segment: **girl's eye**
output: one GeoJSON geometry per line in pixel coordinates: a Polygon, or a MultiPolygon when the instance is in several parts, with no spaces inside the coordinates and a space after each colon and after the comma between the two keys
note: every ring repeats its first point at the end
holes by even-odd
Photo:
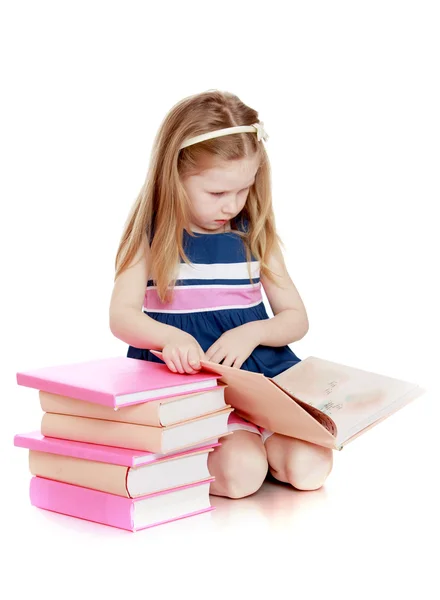
{"type": "MultiPolygon", "coordinates": [[[[211,192],[211,195],[218,196],[224,195],[223,194],[223,192],[211,192]]],[[[244,189],[239,193],[246,191],[250,189],[249,187],[244,189]]]]}

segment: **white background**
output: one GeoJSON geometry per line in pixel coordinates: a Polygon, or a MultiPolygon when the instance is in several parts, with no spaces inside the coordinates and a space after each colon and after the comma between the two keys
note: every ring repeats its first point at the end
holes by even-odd
{"type": "Polygon", "coordinates": [[[7,597],[20,598],[31,591],[38,597],[146,597],[161,591],[166,597],[184,593],[197,597],[271,597],[281,592],[292,598],[399,596],[439,597],[434,550],[438,545],[438,343],[439,337],[438,222],[440,146],[439,9],[435,1],[301,2],[100,2],[2,2],[0,16],[1,92],[1,387],[2,545],[7,554],[1,587],[16,586],[7,597]],[[35,509],[28,500],[27,451],[13,447],[13,435],[39,428],[41,415],[36,391],[16,386],[17,370],[125,354],[127,346],[112,336],[108,326],[108,307],[113,284],[114,260],[124,222],[145,178],[153,138],[166,112],[183,97],[213,88],[230,91],[257,110],[270,136],[267,147],[272,163],[274,204],[279,232],[285,243],[286,264],[307,308],[311,328],[305,338],[291,347],[302,358],[313,355],[417,383],[427,388],[427,394],[334,455],[334,468],[322,490],[307,493],[268,483],[254,496],[238,501],[212,498],[216,512],[134,534],[35,509]]]}

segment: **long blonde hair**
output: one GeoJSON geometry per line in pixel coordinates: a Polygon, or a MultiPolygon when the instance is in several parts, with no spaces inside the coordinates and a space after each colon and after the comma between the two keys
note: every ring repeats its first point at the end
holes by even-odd
{"type": "Polygon", "coordinates": [[[155,139],[146,179],[127,219],[117,252],[115,263],[115,280],[130,264],[147,235],[147,240],[151,242],[148,278],[154,281],[161,302],[168,302],[172,297],[180,258],[191,264],[183,249],[183,228],[193,235],[189,227],[189,200],[182,184],[182,178],[200,172],[200,165],[208,163],[211,167],[216,160],[224,161],[245,158],[259,154],[260,166],[241,214],[248,222],[248,231],[238,231],[232,221],[230,226],[243,238],[251,283],[251,252],[260,263],[260,273],[276,283],[275,278],[266,263],[276,241],[283,245],[276,231],[272,204],[270,164],[263,143],[258,141],[255,133],[238,133],[210,139],[179,150],[184,139],[214,130],[240,125],[250,125],[259,121],[258,112],[243,103],[235,94],[214,90],[210,90],[183,99],[170,110],[161,124],[155,139]]]}

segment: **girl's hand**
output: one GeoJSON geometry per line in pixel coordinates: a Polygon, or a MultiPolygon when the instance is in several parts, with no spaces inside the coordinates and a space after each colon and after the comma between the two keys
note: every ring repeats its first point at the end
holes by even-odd
{"type": "Polygon", "coordinates": [[[201,368],[200,359],[205,359],[204,353],[201,347],[193,336],[184,332],[179,332],[174,335],[162,349],[162,359],[172,372],[187,373],[193,374],[198,372],[201,368]]]}
{"type": "Polygon", "coordinates": [[[220,364],[223,359],[223,365],[236,368],[240,368],[244,362],[252,353],[255,348],[260,343],[259,336],[258,323],[251,322],[227,331],[220,336],[217,340],[206,352],[206,360],[220,364]]]}

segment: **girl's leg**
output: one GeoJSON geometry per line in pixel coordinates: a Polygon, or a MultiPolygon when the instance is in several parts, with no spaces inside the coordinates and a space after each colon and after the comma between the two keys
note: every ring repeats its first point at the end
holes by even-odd
{"type": "Polygon", "coordinates": [[[298,439],[274,433],[266,439],[265,444],[270,473],[280,481],[288,483],[300,490],[316,490],[320,488],[331,471],[333,464],[333,450],[298,439]]]}
{"type": "Polygon", "coordinates": [[[216,478],[210,485],[210,494],[232,498],[241,498],[253,494],[260,488],[264,481],[268,470],[268,465],[265,447],[258,432],[254,433],[244,430],[235,430],[232,434],[220,440],[222,445],[216,448],[208,456],[208,466],[210,474],[216,478]]]}

